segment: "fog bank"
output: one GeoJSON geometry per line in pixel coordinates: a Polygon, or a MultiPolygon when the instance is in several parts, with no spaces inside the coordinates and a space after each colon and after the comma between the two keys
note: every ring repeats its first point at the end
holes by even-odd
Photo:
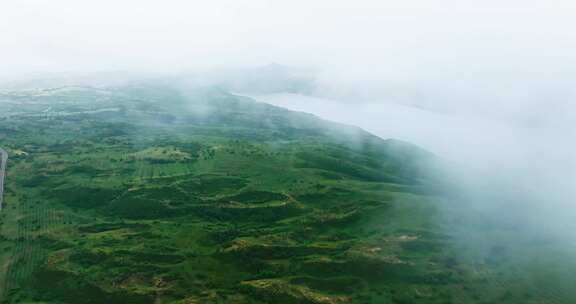
{"type": "MultiPolygon", "coordinates": [[[[251,95],[255,99],[296,110],[313,113],[323,118],[359,126],[383,138],[397,138],[409,141],[426,148],[453,165],[442,173],[458,187],[450,190],[456,206],[465,208],[449,214],[447,221],[478,216],[483,218],[482,227],[476,227],[476,231],[496,229],[513,230],[520,236],[541,237],[552,239],[564,238],[565,245],[576,244],[576,237],[572,232],[575,227],[576,209],[575,202],[576,190],[573,186],[576,176],[575,129],[570,120],[563,120],[564,112],[554,113],[556,117],[545,111],[530,113],[530,117],[521,117],[505,120],[497,116],[477,115],[460,111],[449,112],[440,110],[428,109],[380,100],[356,102],[282,93],[265,95],[251,95]],[[536,119],[542,123],[536,125],[524,124],[523,119],[536,119]]],[[[450,227],[473,226],[474,222],[464,222],[450,227]]],[[[463,240],[471,236],[469,229],[463,229],[463,240]]]]}
{"type": "Polygon", "coordinates": [[[487,218],[498,218],[524,229],[574,237],[571,227],[576,211],[573,182],[576,178],[576,93],[574,83],[576,72],[576,5],[568,0],[536,1],[524,0],[468,2],[449,0],[432,1],[322,0],[315,1],[221,0],[200,3],[180,0],[166,2],[129,0],[120,2],[108,0],[93,2],[65,0],[7,0],[0,3],[0,83],[13,85],[24,80],[25,86],[50,86],[66,84],[115,84],[124,82],[126,78],[169,79],[195,84],[222,85],[241,94],[249,94],[259,100],[298,110],[314,113],[324,118],[356,125],[384,138],[395,137],[418,144],[455,163],[458,171],[447,177],[460,181],[461,200],[484,212],[487,218]],[[274,79],[283,69],[273,64],[257,76],[247,67],[265,65],[272,62],[298,67],[298,80],[285,85],[290,73],[274,79]]]}

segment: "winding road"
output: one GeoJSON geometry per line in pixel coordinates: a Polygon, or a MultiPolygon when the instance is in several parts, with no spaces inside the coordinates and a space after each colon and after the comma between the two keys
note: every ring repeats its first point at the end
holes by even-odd
{"type": "Polygon", "coordinates": [[[3,206],[3,200],[4,184],[6,165],[8,157],[8,153],[0,147],[0,159],[1,157],[0,166],[0,211],[2,210],[3,206]]]}

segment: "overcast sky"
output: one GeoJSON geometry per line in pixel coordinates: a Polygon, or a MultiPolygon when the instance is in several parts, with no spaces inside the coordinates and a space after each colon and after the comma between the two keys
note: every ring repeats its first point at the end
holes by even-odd
{"type": "Polygon", "coordinates": [[[199,67],[266,64],[271,62],[317,68],[327,82],[377,90],[384,89],[419,98],[420,102],[445,103],[453,102],[475,104],[480,112],[486,100],[514,109],[520,98],[524,104],[539,103],[553,92],[555,108],[574,97],[574,74],[576,70],[576,4],[572,1],[492,0],[482,1],[442,0],[412,0],[394,1],[372,0],[293,0],[289,1],[239,0],[186,1],[176,0],[99,0],[1,0],[0,8],[0,77],[14,78],[33,73],[127,69],[151,69],[174,70],[199,67]]]}
{"type": "Polygon", "coordinates": [[[476,113],[513,114],[520,111],[525,119],[537,111],[557,113],[571,109],[575,93],[576,53],[576,3],[566,0],[498,0],[476,1],[448,0],[410,0],[396,1],[374,0],[269,0],[222,0],[200,1],[178,0],[99,0],[1,0],[0,5],[0,78],[13,78],[40,73],[58,73],[66,71],[131,70],[145,69],[171,71],[200,67],[214,67],[267,64],[271,62],[318,69],[322,80],[332,85],[382,92],[426,106],[471,109],[476,113]]]}
{"type": "MultiPolygon", "coordinates": [[[[389,81],[421,80],[441,72],[464,81],[474,77],[474,72],[509,72],[514,69],[523,74],[530,68],[538,68],[544,72],[572,72],[574,62],[572,54],[576,45],[575,28],[576,5],[571,1],[490,0],[486,1],[426,0],[383,1],[379,0],[312,0],[272,1],[258,0],[166,1],[134,0],[113,1],[51,0],[2,0],[0,4],[0,63],[6,71],[59,70],[63,69],[185,66],[239,64],[253,64],[273,62],[288,64],[351,69],[365,73],[365,64],[372,63],[374,75],[387,73],[389,81]]],[[[506,77],[493,75],[501,81],[506,77]]]]}

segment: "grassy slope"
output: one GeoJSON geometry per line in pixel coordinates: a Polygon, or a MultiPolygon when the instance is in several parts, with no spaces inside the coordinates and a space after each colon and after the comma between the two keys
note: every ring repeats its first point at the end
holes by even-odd
{"type": "Polygon", "coordinates": [[[431,156],[403,143],[381,140],[359,130],[318,120],[310,115],[292,112],[238,98],[216,90],[203,90],[184,95],[164,88],[142,87],[99,92],[58,92],[39,97],[8,97],[26,103],[7,109],[21,114],[0,120],[1,144],[12,152],[6,195],[6,208],[1,216],[0,269],[0,295],[5,303],[467,303],[539,303],[538,296],[520,288],[511,292],[508,284],[486,288],[483,265],[459,263],[449,248],[450,239],[435,223],[437,197],[425,193],[426,177],[417,172],[418,164],[431,156]],[[39,114],[49,101],[59,114],[39,114]],[[98,109],[115,109],[107,112],[93,112],[98,109]]]}

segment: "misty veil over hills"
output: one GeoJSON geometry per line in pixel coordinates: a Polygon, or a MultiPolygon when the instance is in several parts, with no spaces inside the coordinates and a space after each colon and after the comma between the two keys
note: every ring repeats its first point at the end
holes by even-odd
{"type": "MultiPolygon", "coordinates": [[[[104,79],[98,75],[65,79],[38,80],[9,84],[0,94],[0,144],[10,155],[1,221],[0,296],[4,303],[569,303],[574,298],[571,238],[562,230],[571,218],[539,212],[540,190],[518,194],[515,171],[502,168],[497,179],[490,167],[467,166],[462,160],[483,156],[452,146],[464,139],[450,129],[464,124],[452,114],[401,103],[375,104],[369,100],[353,103],[317,81],[308,71],[296,70],[274,64],[260,68],[133,78],[104,79]],[[413,131],[424,123],[431,123],[431,133],[413,131]],[[542,231],[542,222],[555,218],[557,224],[542,231]],[[435,132],[446,132],[445,142],[439,141],[435,132]]],[[[556,204],[565,201],[559,185],[556,204]]],[[[471,135],[477,126],[469,125],[467,130],[471,135]]]]}

